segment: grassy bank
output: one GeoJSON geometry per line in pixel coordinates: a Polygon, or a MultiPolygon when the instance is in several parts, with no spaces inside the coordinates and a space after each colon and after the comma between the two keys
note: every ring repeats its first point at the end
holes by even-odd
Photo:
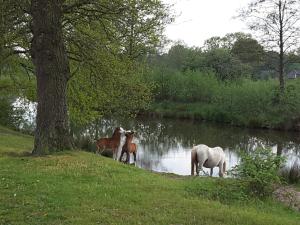
{"type": "Polygon", "coordinates": [[[33,138],[4,128],[0,128],[0,224],[151,224],[252,224],[273,224],[299,224],[300,214],[291,210],[272,200],[261,201],[254,199],[245,199],[237,194],[239,190],[230,189],[236,181],[228,179],[182,177],[174,175],[166,175],[154,173],[116,162],[108,158],[101,157],[94,154],[80,151],[66,152],[44,157],[36,157],[26,156],[24,152],[29,152],[32,147],[33,138]]]}
{"type": "Polygon", "coordinates": [[[242,79],[233,81],[223,82],[219,81],[213,73],[195,72],[188,71],[182,72],[155,71],[147,76],[148,82],[152,82],[156,85],[155,94],[155,103],[152,104],[148,112],[166,117],[195,119],[226,123],[240,126],[282,129],[289,130],[299,130],[300,118],[300,80],[289,80],[286,84],[286,89],[284,94],[279,94],[278,81],[273,79],[267,80],[258,80],[242,79]]]}
{"type": "Polygon", "coordinates": [[[282,112],[283,117],[278,117],[271,113],[267,114],[266,110],[258,108],[256,112],[252,111],[246,111],[247,106],[239,108],[244,110],[235,109],[237,110],[232,113],[233,108],[227,110],[223,110],[221,105],[217,104],[201,103],[187,103],[181,102],[164,101],[160,102],[153,102],[149,110],[140,114],[152,117],[164,118],[183,119],[203,121],[207,121],[219,123],[227,124],[235,126],[253,128],[263,128],[281,130],[300,131],[300,118],[294,116],[290,117],[282,112]]]}

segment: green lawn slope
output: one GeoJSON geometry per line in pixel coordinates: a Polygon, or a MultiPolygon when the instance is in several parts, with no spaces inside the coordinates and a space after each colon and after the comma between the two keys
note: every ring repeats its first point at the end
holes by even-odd
{"type": "Polygon", "coordinates": [[[32,148],[34,138],[10,130],[6,128],[0,127],[0,225],[16,224],[20,225],[49,224],[57,225],[62,224],[154,224],[212,224],[267,225],[300,224],[300,214],[285,207],[276,202],[269,200],[264,202],[256,200],[246,202],[230,202],[226,203],[212,200],[202,195],[198,195],[195,188],[206,188],[208,192],[215,185],[219,183],[221,179],[217,178],[197,178],[158,174],[122,164],[101,156],[81,151],[66,152],[44,157],[32,157],[27,154],[32,148]]]}

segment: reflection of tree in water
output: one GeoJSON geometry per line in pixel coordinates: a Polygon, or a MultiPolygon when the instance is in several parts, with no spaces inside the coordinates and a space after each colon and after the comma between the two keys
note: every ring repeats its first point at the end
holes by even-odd
{"type": "Polygon", "coordinates": [[[148,146],[142,146],[142,151],[139,151],[138,154],[137,166],[141,168],[144,168],[148,170],[152,170],[167,171],[167,168],[163,167],[161,164],[161,157],[163,156],[158,153],[152,152],[146,147],[148,146]]]}
{"type": "MultiPolygon", "coordinates": [[[[143,120],[142,123],[149,125],[150,131],[153,136],[158,137],[157,139],[153,139],[148,135],[144,135],[145,141],[149,143],[149,141],[155,142],[156,141],[163,141],[168,146],[172,147],[176,146],[176,142],[180,142],[185,148],[190,148],[195,144],[203,143],[209,146],[220,146],[224,148],[236,149],[237,147],[250,151],[259,146],[263,147],[281,145],[283,149],[293,149],[297,152],[299,152],[300,146],[300,139],[298,133],[252,129],[245,129],[221,125],[217,125],[209,123],[194,123],[190,121],[159,120],[158,120],[153,119],[150,121],[143,120]]],[[[136,123],[139,123],[138,119],[136,123]]],[[[140,131],[142,134],[143,130],[140,131]]]]}
{"type": "Polygon", "coordinates": [[[104,119],[80,129],[80,135],[87,134],[95,138],[111,136],[115,127],[121,126],[125,129],[135,131],[135,140],[142,151],[147,151],[151,155],[152,159],[147,160],[143,159],[144,166],[148,168],[155,164],[159,165],[159,159],[170,151],[176,149],[180,145],[186,149],[190,149],[193,145],[200,144],[205,144],[211,147],[218,146],[229,149],[231,151],[235,151],[239,149],[249,152],[258,147],[274,147],[278,154],[290,154],[299,155],[300,149],[300,136],[295,132],[287,132],[270,130],[254,129],[247,129],[216,124],[189,121],[148,118],[135,118],[137,119],[118,120],[104,119]],[[153,159],[155,158],[157,162],[153,159]]]}

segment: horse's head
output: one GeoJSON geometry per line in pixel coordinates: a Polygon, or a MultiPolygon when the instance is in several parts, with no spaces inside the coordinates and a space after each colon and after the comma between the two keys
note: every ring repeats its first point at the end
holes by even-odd
{"type": "Polygon", "coordinates": [[[119,136],[124,133],[125,133],[125,130],[121,127],[117,127],[114,131],[113,136],[119,136]]]}
{"type": "Polygon", "coordinates": [[[125,130],[121,127],[117,127],[114,132],[114,134],[121,134],[125,133],[125,130]]]}
{"type": "Polygon", "coordinates": [[[134,131],[129,130],[125,132],[125,136],[128,137],[126,138],[133,137],[134,131]]]}
{"type": "Polygon", "coordinates": [[[125,133],[125,130],[121,127],[118,128],[120,129],[119,132],[120,133],[122,134],[125,133]]]}

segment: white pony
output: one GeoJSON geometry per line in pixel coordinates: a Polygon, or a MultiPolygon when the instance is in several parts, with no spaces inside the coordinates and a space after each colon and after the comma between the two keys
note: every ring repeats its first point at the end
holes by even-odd
{"type": "Polygon", "coordinates": [[[225,154],[222,148],[221,147],[217,147],[211,148],[205,145],[201,144],[200,145],[194,146],[191,153],[191,175],[194,175],[194,166],[196,166],[196,171],[197,175],[199,175],[199,171],[203,169],[203,166],[211,169],[210,174],[211,177],[213,173],[213,168],[218,166],[219,168],[219,176],[222,177],[224,176],[226,169],[225,154]]]}

